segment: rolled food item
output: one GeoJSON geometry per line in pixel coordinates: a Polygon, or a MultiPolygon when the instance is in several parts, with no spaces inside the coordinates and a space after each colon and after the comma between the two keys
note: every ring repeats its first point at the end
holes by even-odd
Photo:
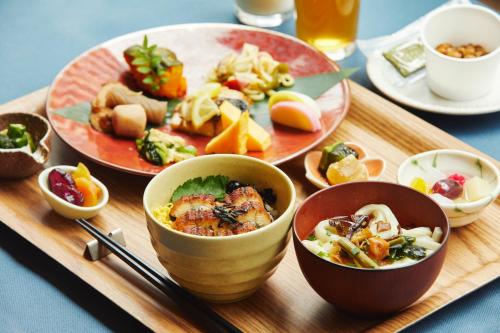
{"type": "Polygon", "coordinates": [[[116,106],[120,105],[137,104],[141,105],[146,112],[147,122],[158,125],[162,125],[167,111],[167,102],[154,99],[145,96],[140,92],[133,91],[123,84],[118,82],[110,82],[103,85],[97,95],[95,100],[92,102],[93,112],[98,112],[102,109],[108,108],[112,109],[116,106]]]}
{"type": "Polygon", "coordinates": [[[112,121],[113,129],[116,135],[125,137],[134,138],[141,138],[144,134],[146,127],[147,120],[146,113],[144,109],[141,105],[137,104],[131,104],[127,105],[119,105],[113,108],[112,121]]]}

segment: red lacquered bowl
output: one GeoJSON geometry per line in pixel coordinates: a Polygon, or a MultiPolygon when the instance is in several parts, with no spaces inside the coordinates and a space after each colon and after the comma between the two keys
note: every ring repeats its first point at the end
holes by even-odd
{"type": "Polygon", "coordinates": [[[407,187],[391,183],[366,181],[342,184],[319,191],[305,200],[297,211],[293,222],[295,251],[301,270],[311,287],[322,297],[340,310],[367,317],[386,315],[400,310],[410,305],[420,298],[431,286],[439,274],[445,257],[450,228],[446,215],[438,205],[426,195],[407,187]],[[444,233],[441,247],[431,255],[415,264],[399,268],[371,270],[351,267],[329,262],[315,255],[302,245],[301,240],[305,240],[318,222],[331,217],[352,214],[366,204],[385,204],[391,208],[402,227],[407,228],[421,226],[442,228],[444,233]]]}

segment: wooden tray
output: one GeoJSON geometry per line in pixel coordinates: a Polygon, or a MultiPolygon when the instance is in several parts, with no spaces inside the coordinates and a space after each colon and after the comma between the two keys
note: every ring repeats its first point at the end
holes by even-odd
{"type": "MultiPolygon", "coordinates": [[[[363,320],[338,312],[317,295],[308,285],[301,273],[296,260],[292,243],[277,271],[257,293],[247,300],[234,304],[214,305],[215,310],[246,332],[267,331],[335,331],[350,332],[365,330],[375,330],[379,332],[400,330],[499,276],[500,236],[497,231],[497,219],[500,214],[500,200],[498,199],[484,213],[481,220],[471,225],[453,230],[444,267],[434,286],[416,304],[386,320],[363,320]]],[[[87,261],[82,255],[85,242],[90,239],[87,233],[74,223],[56,216],[43,199],[34,176],[20,181],[1,180],[0,193],[0,220],[88,283],[152,330],[177,332],[199,330],[195,323],[185,316],[168,299],[119,260],[112,255],[96,262],[87,261]]],[[[384,157],[388,163],[383,180],[395,181],[397,167],[407,156],[423,151],[440,148],[457,148],[485,155],[379,96],[351,81],[352,103],[350,112],[340,127],[326,142],[342,139],[362,143],[371,155],[384,157]]],[[[148,179],[121,173],[85,161],[94,175],[108,185],[111,198],[108,207],[92,222],[104,231],[123,227],[128,248],[163,272],[150,243],[142,207],[142,194],[148,179]]],[[[46,88],[1,106],[0,112],[15,111],[43,112],[46,88]]],[[[298,158],[281,166],[293,179],[301,200],[315,191],[304,177],[303,158],[298,158]]],[[[51,164],[74,164],[81,158],[54,137],[51,164]]]]}

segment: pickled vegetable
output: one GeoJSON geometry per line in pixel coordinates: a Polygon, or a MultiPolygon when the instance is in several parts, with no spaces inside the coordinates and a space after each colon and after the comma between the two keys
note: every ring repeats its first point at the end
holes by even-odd
{"type": "Polygon", "coordinates": [[[83,204],[84,207],[89,207],[97,205],[100,199],[101,195],[101,189],[89,179],[84,177],[74,178],[75,185],[78,190],[82,193],[84,199],[83,204]]]}
{"type": "Polygon", "coordinates": [[[322,151],[322,155],[319,166],[319,169],[322,174],[326,175],[328,169],[331,164],[342,160],[348,156],[353,155],[356,159],[359,157],[358,153],[346,145],[342,142],[338,142],[332,145],[324,147],[322,151]]]}
{"type": "Polygon", "coordinates": [[[453,200],[461,196],[463,192],[463,187],[460,183],[455,180],[451,179],[447,178],[449,179],[443,179],[438,181],[434,184],[432,188],[432,192],[435,193],[439,194],[445,197],[453,200]]]}
{"type": "Polygon", "coordinates": [[[343,183],[350,181],[360,180],[364,180],[368,179],[368,171],[365,165],[360,162],[354,155],[349,155],[342,160],[329,165],[326,175],[328,181],[331,185],[343,183]]]}
{"type": "Polygon", "coordinates": [[[7,128],[1,131],[0,132],[0,149],[9,149],[22,148],[28,146],[33,153],[37,148],[31,135],[27,130],[26,126],[22,124],[10,124],[7,128]]]}
{"type": "Polygon", "coordinates": [[[489,184],[483,179],[479,177],[475,176],[467,181],[464,186],[465,190],[466,198],[470,201],[474,201],[479,200],[489,195],[491,190],[489,184]]]}
{"type": "Polygon", "coordinates": [[[412,182],[411,181],[410,187],[424,194],[426,194],[428,193],[427,184],[423,178],[419,177],[415,177],[412,182]]]}
{"type": "Polygon", "coordinates": [[[75,183],[73,179],[70,174],[62,170],[59,169],[55,169],[50,172],[48,177],[49,185],[49,189],[56,195],[66,201],[70,203],[78,206],[82,206],[84,202],[84,198],[82,193],[75,187],[75,183]]]}

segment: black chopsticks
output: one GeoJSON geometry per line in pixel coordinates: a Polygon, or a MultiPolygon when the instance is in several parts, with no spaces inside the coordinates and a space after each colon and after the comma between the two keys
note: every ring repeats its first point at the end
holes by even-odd
{"type": "Polygon", "coordinates": [[[242,331],[218,314],[200,299],[183,289],[167,277],[150,266],[124,247],[111,238],[104,234],[98,229],[84,219],[76,219],[75,221],[83,228],[103,245],[132,268],[173,300],[177,304],[190,315],[190,317],[199,320],[201,324],[215,332],[230,332],[234,333],[242,331]]]}

